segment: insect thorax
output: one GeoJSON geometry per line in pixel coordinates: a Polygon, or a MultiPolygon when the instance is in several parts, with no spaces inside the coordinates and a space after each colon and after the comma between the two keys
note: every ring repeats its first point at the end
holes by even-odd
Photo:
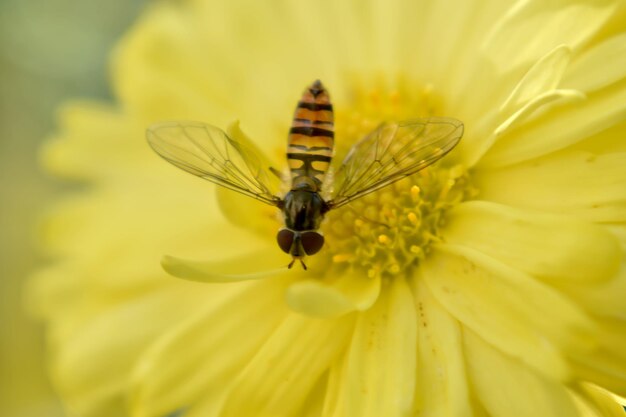
{"type": "Polygon", "coordinates": [[[286,227],[295,231],[318,230],[320,226],[324,214],[328,209],[326,202],[321,197],[318,193],[313,191],[300,189],[296,189],[287,193],[284,199],[284,204],[282,208],[286,227]]]}

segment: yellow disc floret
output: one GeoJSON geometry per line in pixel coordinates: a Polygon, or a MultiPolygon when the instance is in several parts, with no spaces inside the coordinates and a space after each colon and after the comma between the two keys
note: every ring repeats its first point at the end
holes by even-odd
{"type": "MultiPolygon", "coordinates": [[[[472,191],[467,171],[460,165],[450,164],[447,159],[380,190],[367,195],[336,211],[331,211],[322,227],[327,243],[326,251],[335,267],[358,268],[368,276],[392,276],[417,265],[429,250],[430,244],[438,240],[438,230],[445,220],[445,211],[466,199],[472,191]]],[[[359,99],[349,113],[338,109],[337,144],[350,146],[376,127],[382,114],[387,115],[388,120],[400,120],[431,115],[429,103],[430,93],[426,88],[416,99],[408,100],[409,94],[401,94],[397,89],[385,94],[379,89],[367,94],[356,94],[359,99]]],[[[340,148],[338,154],[339,158],[347,150],[340,148]]]]}

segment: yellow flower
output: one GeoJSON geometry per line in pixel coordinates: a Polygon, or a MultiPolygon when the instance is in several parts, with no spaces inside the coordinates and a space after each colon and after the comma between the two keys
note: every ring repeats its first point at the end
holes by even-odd
{"type": "MultiPolygon", "coordinates": [[[[43,159],[52,172],[90,185],[59,202],[43,231],[44,245],[59,261],[41,270],[30,286],[30,306],[48,321],[53,379],[71,411],[84,416],[321,416],[325,417],[408,416],[593,416],[624,415],[607,391],[626,396],[626,271],[624,267],[626,207],[626,11],[621,1],[522,1],[510,6],[503,2],[331,1],[306,2],[202,1],[154,4],[117,49],[112,70],[119,106],[74,102],[62,111],[60,136],[48,144],[43,159]],[[224,128],[235,118],[274,162],[284,158],[286,134],[294,104],[303,87],[318,77],[325,82],[334,100],[339,154],[383,120],[435,115],[459,118],[466,126],[460,146],[437,165],[329,214],[324,226],[326,249],[310,259],[310,271],[275,269],[289,261],[273,241],[279,223],[275,211],[228,191],[211,192],[212,185],[179,172],[155,156],[143,140],[145,127],[159,120],[202,120],[224,128]],[[160,270],[159,256],[173,253],[162,262],[171,274],[208,284],[173,279],[160,270]]],[[[231,135],[244,136],[234,123],[231,135]]]]}

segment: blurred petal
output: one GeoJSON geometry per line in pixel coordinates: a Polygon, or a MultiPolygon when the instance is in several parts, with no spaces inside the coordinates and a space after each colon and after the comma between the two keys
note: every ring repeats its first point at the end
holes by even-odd
{"type": "Polygon", "coordinates": [[[592,285],[582,282],[563,282],[558,285],[560,290],[578,303],[590,313],[594,315],[611,319],[626,320],[626,312],[624,308],[624,294],[626,294],[626,260],[622,260],[619,272],[610,280],[600,283],[592,283],[592,285]]]}
{"type": "Polygon", "coordinates": [[[624,417],[624,409],[614,397],[605,391],[591,384],[584,383],[575,389],[576,397],[579,407],[582,412],[582,416],[587,417],[624,417]]]}
{"type": "Polygon", "coordinates": [[[68,318],[79,318],[83,321],[63,336],[63,346],[56,352],[52,365],[52,376],[62,389],[62,394],[72,409],[81,414],[101,416],[114,405],[120,407],[115,411],[119,413],[123,409],[122,394],[128,387],[128,379],[132,365],[139,359],[150,342],[188,315],[197,310],[201,299],[210,300],[207,293],[190,284],[176,288],[168,288],[144,294],[131,300],[94,313],[96,306],[92,305],[71,312],[68,318]]]}
{"type": "MultiPolygon", "coordinates": [[[[570,103],[580,102],[586,98],[585,94],[579,91],[575,90],[555,89],[538,95],[534,97],[502,123],[498,126],[494,132],[496,137],[503,136],[511,130],[518,127],[522,124],[533,118],[536,114],[545,112],[555,107],[570,103]]],[[[524,156],[520,154],[520,159],[524,156]]]]}
{"type": "Polygon", "coordinates": [[[576,150],[585,152],[589,152],[593,154],[616,153],[626,153],[626,141],[623,132],[626,131],[626,120],[601,130],[597,133],[586,138],[569,147],[568,150],[576,150]]]}
{"type": "Polygon", "coordinates": [[[309,392],[343,350],[348,342],[352,332],[355,317],[349,316],[334,320],[323,320],[306,318],[293,313],[288,316],[256,354],[233,384],[220,416],[225,417],[256,416],[260,417],[297,416],[309,392]]]}
{"type": "Polygon", "coordinates": [[[478,400],[492,417],[522,417],[535,416],[540,417],[573,416],[578,415],[573,401],[564,385],[557,381],[545,377],[529,368],[519,361],[502,353],[466,328],[463,332],[463,337],[470,379],[475,390],[475,394],[478,400]]]}
{"type": "Polygon", "coordinates": [[[588,41],[612,15],[616,8],[616,3],[612,2],[558,1],[547,3],[540,0],[530,0],[528,1],[518,1],[494,26],[487,37],[483,46],[483,50],[488,56],[497,58],[494,62],[503,72],[528,63],[534,62],[546,53],[559,45],[565,44],[573,49],[579,47],[588,41]]]}
{"type": "Polygon", "coordinates": [[[557,215],[519,209],[485,201],[472,201],[461,204],[450,211],[443,237],[447,243],[457,244],[476,249],[515,268],[542,279],[587,282],[595,282],[607,280],[615,275],[619,268],[622,255],[617,239],[610,233],[599,226],[557,215]]]}
{"type": "Polygon", "coordinates": [[[474,178],[480,191],[479,198],[513,206],[544,210],[576,216],[586,220],[604,222],[619,222],[626,221],[626,181],[626,153],[617,153],[597,156],[585,152],[565,151],[556,155],[523,163],[499,170],[478,170],[474,178]]]}
{"type": "MultiPolygon", "coordinates": [[[[143,19],[124,37],[115,57],[113,67],[113,77],[117,95],[136,116],[144,120],[146,126],[160,120],[203,120],[209,116],[215,125],[222,126],[228,121],[236,118],[232,114],[232,94],[225,89],[226,83],[219,82],[221,77],[214,75],[221,68],[210,64],[210,60],[219,60],[218,50],[206,55],[200,52],[207,49],[202,37],[197,36],[197,30],[189,21],[190,17],[180,5],[169,3],[159,3],[152,6],[150,14],[143,19]]],[[[219,72],[223,73],[224,67],[219,72]]]]}
{"type": "Polygon", "coordinates": [[[489,150],[480,162],[480,167],[504,167],[545,155],[575,144],[580,141],[605,129],[609,128],[623,120],[626,113],[626,88],[622,85],[616,85],[612,88],[607,89],[591,94],[587,94],[587,99],[581,102],[575,101],[564,103],[538,116],[524,125],[523,129],[515,129],[502,136],[489,150]]]}
{"type": "Polygon", "coordinates": [[[598,348],[590,352],[572,353],[571,355],[574,369],[581,380],[590,382],[601,386],[621,396],[626,396],[626,352],[623,347],[626,346],[626,320],[615,321],[605,321],[600,323],[600,331],[596,337],[599,344],[598,348]]]}
{"type": "Polygon", "coordinates": [[[299,281],[290,286],[286,294],[286,300],[288,305],[296,312],[314,317],[327,318],[338,317],[347,313],[355,310],[355,306],[343,293],[332,287],[313,280],[299,281]]]}
{"type": "Polygon", "coordinates": [[[43,165],[54,174],[70,180],[87,180],[100,182],[105,179],[128,177],[135,175],[143,176],[141,161],[149,155],[142,141],[125,141],[128,136],[142,137],[145,127],[139,122],[112,107],[96,102],[76,101],[64,104],[58,112],[60,133],[44,144],[40,151],[40,155],[43,165]]]}
{"type": "Polygon", "coordinates": [[[571,57],[571,49],[565,45],[559,45],[536,62],[532,66],[520,81],[500,108],[500,111],[505,114],[517,109],[536,97],[546,92],[556,89],[569,62],[571,57]]]}
{"type": "Polygon", "coordinates": [[[289,287],[286,297],[287,302],[292,309],[303,314],[320,317],[336,317],[355,310],[363,311],[369,309],[377,299],[380,292],[381,280],[380,276],[368,277],[363,273],[353,272],[345,273],[330,282],[324,282],[319,280],[305,280],[294,283],[289,287]]]}
{"type": "Polygon", "coordinates": [[[626,77],[626,34],[622,33],[605,40],[582,54],[572,64],[568,69],[563,81],[563,86],[569,86],[584,91],[594,91],[612,84],[626,77]],[[598,65],[598,63],[607,63],[607,65],[598,65]]]}
{"type": "Polygon", "coordinates": [[[287,311],[281,302],[284,284],[273,281],[260,281],[229,286],[227,294],[186,319],[165,335],[142,356],[133,372],[134,392],[132,403],[133,417],[159,417],[171,414],[176,410],[193,408],[200,397],[209,395],[215,403],[217,398],[226,394],[229,385],[224,381],[232,381],[281,323],[287,311]]]}
{"type": "MultiPolygon", "coordinates": [[[[216,194],[218,204],[224,216],[233,224],[245,229],[256,232],[259,236],[266,239],[270,238],[274,238],[278,230],[282,227],[281,214],[279,209],[259,202],[251,202],[250,198],[224,187],[217,187],[216,194]]],[[[267,187],[278,195],[280,190],[280,180],[273,174],[269,172],[270,167],[276,167],[265,154],[263,150],[259,149],[251,139],[242,132],[238,121],[231,123],[227,131],[229,136],[238,142],[253,150],[259,158],[262,166],[268,169],[268,182],[267,187]]]]}
{"type": "Polygon", "coordinates": [[[168,273],[176,277],[198,282],[231,282],[253,280],[275,276],[285,275],[290,272],[286,266],[280,266],[285,257],[274,247],[268,248],[240,256],[220,261],[198,261],[184,260],[169,256],[164,256],[162,260],[162,266],[168,273]],[[254,264],[248,261],[254,258],[254,264]]]}

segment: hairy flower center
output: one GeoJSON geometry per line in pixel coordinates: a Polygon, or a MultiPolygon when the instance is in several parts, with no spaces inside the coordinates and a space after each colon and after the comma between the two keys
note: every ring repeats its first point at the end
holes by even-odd
{"type": "MultiPolygon", "coordinates": [[[[446,159],[413,175],[355,201],[344,207],[329,213],[322,229],[326,237],[328,262],[338,267],[362,269],[369,277],[394,275],[416,266],[428,251],[430,245],[438,240],[438,231],[444,220],[445,211],[466,199],[471,191],[468,174],[463,166],[450,164],[446,159]]],[[[338,109],[337,136],[343,144],[349,146],[371,131],[383,120],[400,120],[436,114],[428,90],[422,88],[422,94],[412,100],[408,99],[410,95],[393,91],[386,94],[378,90],[357,96],[356,105],[349,113],[338,109]]],[[[338,149],[338,158],[342,156],[346,149],[338,149]]]]}

